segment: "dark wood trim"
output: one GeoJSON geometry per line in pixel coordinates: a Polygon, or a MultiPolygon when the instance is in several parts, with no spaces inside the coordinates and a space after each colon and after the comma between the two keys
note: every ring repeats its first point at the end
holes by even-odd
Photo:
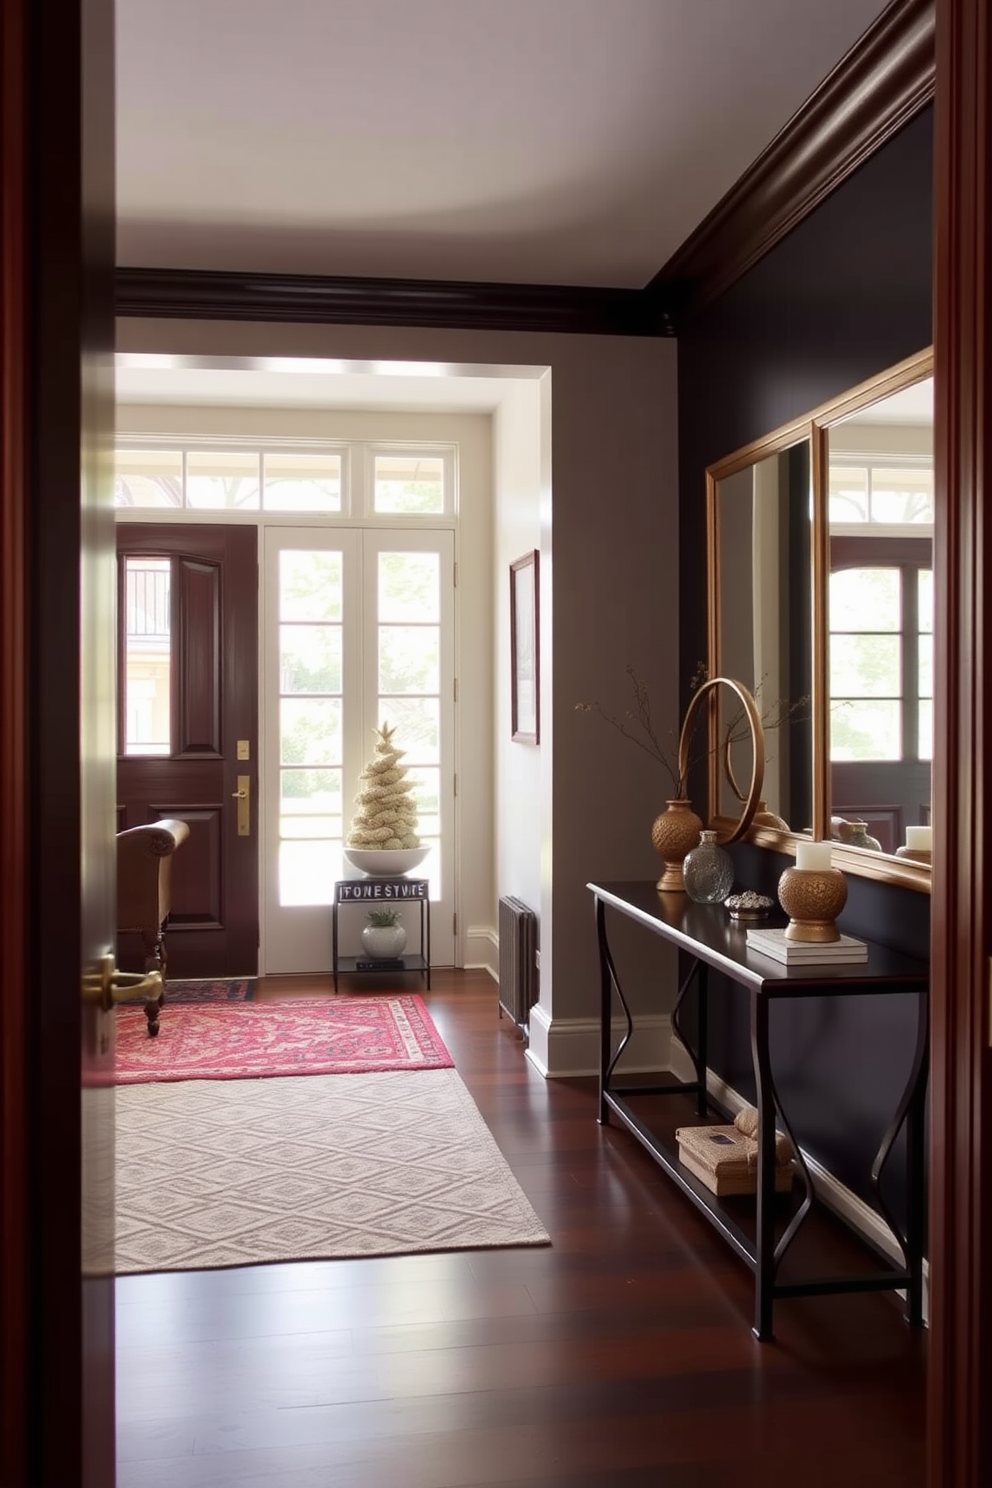
{"type": "Polygon", "coordinates": [[[986,865],[992,840],[992,797],[986,779],[992,743],[992,682],[989,675],[989,615],[992,602],[992,529],[988,523],[986,481],[992,466],[992,428],[987,417],[992,355],[989,319],[990,270],[987,256],[992,228],[992,190],[988,146],[992,107],[992,33],[987,0],[938,0],[935,141],[935,595],[935,715],[932,1023],[933,1055],[930,1250],[931,1323],[928,1481],[932,1488],[979,1488],[992,1482],[992,1422],[986,1402],[992,1371],[992,1283],[987,1262],[992,1246],[992,1185],[988,1171],[992,1139],[992,1051],[990,1047],[990,936],[986,865]]]}
{"type": "Polygon", "coordinates": [[[408,326],[648,336],[671,334],[671,326],[656,300],[648,305],[643,290],[403,279],[346,277],[127,267],[116,270],[117,315],[133,317],[408,326]]]}
{"type": "Polygon", "coordinates": [[[26,112],[26,0],[8,0],[0,15],[0,168],[3,180],[4,226],[0,241],[0,590],[0,990],[0,1086],[4,1091],[0,1115],[0,1360],[0,1481],[13,1484],[28,1481],[26,1360],[31,1342],[25,1282],[32,1250],[31,1215],[28,1200],[27,1134],[31,1101],[25,1000],[16,993],[28,981],[27,902],[24,868],[28,858],[27,763],[29,751],[27,638],[30,630],[26,525],[27,391],[25,386],[27,277],[26,112]]]}
{"type": "Polygon", "coordinates": [[[889,138],[929,102],[934,92],[934,0],[894,0],[702,223],[681,246],[646,288],[677,325],[718,297],[760,259],[889,138]]]}

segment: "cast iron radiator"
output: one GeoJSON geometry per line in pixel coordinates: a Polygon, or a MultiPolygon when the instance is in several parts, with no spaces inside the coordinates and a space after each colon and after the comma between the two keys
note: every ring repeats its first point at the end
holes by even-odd
{"type": "Polygon", "coordinates": [[[519,900],[509,895],[499,899],[499,1004],[500,1016],[504,1010],[517,1025],[524,1026],[528,1023],[529,1010],[539,998],[536,964],[536,914],[519,900]]]}

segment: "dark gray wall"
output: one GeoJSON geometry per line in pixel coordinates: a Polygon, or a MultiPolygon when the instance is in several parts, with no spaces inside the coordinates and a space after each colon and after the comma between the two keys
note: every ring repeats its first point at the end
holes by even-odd
{"type": "MultiPolygon", "coordinates": [[[[932,110],[928,109],[903,129],[752,270],[678,336],[681,590],[680,653],[683,702],[697,658],[706,653],[704,469],[709,465],[932,343],[932,110]]],[[[870,1198],[867,1170],[897,1102],[913,1054],[913,1013],[909,998],[877,997],[788,1006],[777,1021],[774,1047],[779,1084],[801,1143],[862,1197],[870,1198]]],[[[924,895],[851,877],[843,928],[921,956],[929,952],[929,901],[924,895]]],[[[742,1093],[751,1093],[746,1000],[729,996],[715,1021],[712,1065],[742,1093]]],[[[772,891],[788,858],[746,846],[735,849],[739,885],[772,891]]],[[[890,1195],[900,1208],[898,1182],[890,1195]]]]}

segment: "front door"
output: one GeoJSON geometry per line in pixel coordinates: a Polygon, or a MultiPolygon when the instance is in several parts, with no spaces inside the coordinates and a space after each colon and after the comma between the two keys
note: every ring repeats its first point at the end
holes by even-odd
{"type": "MultiPolygon", "coordinates": [[[[257,605],[258,589],[257,540],[255,526],[122,524],[118,528],[118,830],[171,816],[187,821],[191,833],[173,860],[171,911],[167,935],[169,977],[251,976],[258,970],[257,605]]],[[[140,947],[123,939],[117,951],[121,966],[141,970],[140,947]]]]}

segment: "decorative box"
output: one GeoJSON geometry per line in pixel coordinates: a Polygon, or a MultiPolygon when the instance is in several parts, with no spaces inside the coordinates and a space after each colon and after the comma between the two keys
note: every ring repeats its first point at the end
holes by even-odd
{"type": "MultiPolygon", "coordinates": [[[[758,1144],[751,1112],[745,1111],[736,1120],[752,1127],[750,1132],[738,1125],[703,1125],[683,1127],[676,1130],[680,1163],[718,1196],[755,1194],[757,1187],[758,1144]]],[[[775,1191],[788,1192],[793,1182],[792,1147],[787,1137],[776,1132],[775,1191]]]]}

